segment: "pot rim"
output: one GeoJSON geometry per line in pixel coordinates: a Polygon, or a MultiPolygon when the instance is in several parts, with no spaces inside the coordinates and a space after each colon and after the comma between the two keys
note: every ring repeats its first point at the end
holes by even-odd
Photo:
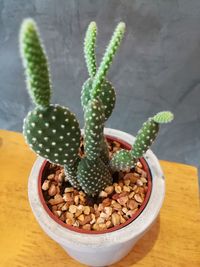
{"type": "MultiPolygon", "coordinates": [[[[46,233],[50,235],[53,239],[63,245],[67,243],[77,248],[81,246],[86,248],[91,246],[97,248],[103,245],[105,247],[111,246],[118,243],[125,242],[133,238],[137,238],[149,228],[157,216],[164,200],[165,189],[165,185],[163,173],[158,161],[158,160],[151,150],[148,150],[144,157],[151,171],[153,183],[152,190],[149,200],[145,208],[139,216],[125,227],[122,228],[115,231],[99,234],[81,234],[63,227],[49,217],[40,200],[38,192],[38,183],[35,178],[44,162],[44,158],[38,157],[32,169],[29,179],[28,193],[31,207],[39,223],[46,233]]],[[[131,135],[116,129],[105,128],[104,134],[124,140],[131,145],[134,143],[135,138],[131,135]]]]}
{"type": "MultiPolygon", "coordinates": [[[[102,234],[111,232],[116,231],[124,227],[130,223],[138,217],[142,212],[145,208],[149,200],[152,188],[152,179],[151,172],[147,163],[144,158],[140,158],[139,160],[141,163],[145,171],[147,172],[148,188],[145,198],[142,204],[135,214],[125,222],[121,224],[115,226],[108,229],[99,231],[95,230],[85,230],[77,227],[71,226],[65,223],[55,216],[49,208],[45,201],[42,190],[42,177],[46,167],[48,165],[48,161],[44,159],[44,161],[39,172],[38,179],[38,191],[40,200],[44,208],[50,217],[63,227],[76,232],[84,234],[102,234]]],[[[117,141],[122,144],[122,145],[125,149],[130,150],[131,148],[130,144],[125,141],[110,135],[105,135],[106,139],[110,140],[117,141]]]]}

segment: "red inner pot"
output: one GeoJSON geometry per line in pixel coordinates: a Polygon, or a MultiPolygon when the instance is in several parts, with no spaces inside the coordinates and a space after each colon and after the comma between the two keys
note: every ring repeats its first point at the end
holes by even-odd
{"type": "MultiPolygon", "coordinates": [[[[42,204],[44,208],[50,217],[60,225],[68,229],[79,233],[92,234],[99,234],[108,233],[114,231],[115,231],[124,227],[130,223],[140,215],[140,214],[144,209],[147,204],[151,194],[152,188],[152,179],[151,172],[147,163],[145,159],[140,157],[140,161],[143,167],[143,168],[147,173],[148,186],[148,190],[146,194],[145,199],[141,206],[135,214],[123,224],[118,225],[106,230],[97,231],[93,230],[88,230],[80,229],[76,227],[68,225],[55,216],[48,207],[43,196],[42,189],[42,181],[43,173],[44,173],[46,169],[48,169],[49,165],[48,161],[45,160],[41,167],[39,174],[38,181],[38,187],[39,197],[42,204]]],[[[119,142],[124,149],[130,150],[131,148],[130,144],[122,140],[115,137],[109,136],[106,135],[107,140],[110,141],[115,141],[119,142]]]]}

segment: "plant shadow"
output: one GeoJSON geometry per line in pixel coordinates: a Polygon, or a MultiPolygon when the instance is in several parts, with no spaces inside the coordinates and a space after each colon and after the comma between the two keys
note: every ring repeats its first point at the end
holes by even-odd
{"type": "Polygon", "coordinates": [[[158,216],[156,220],[148,231],[144,235],[141,239],[140,238],[129,254],[120,261],[118,263],[108,266],[111,267],[128,267],[132,266],[142,259],[150,252],[154,245],[158,237],[160,229],[160,217],[158,216]]]}

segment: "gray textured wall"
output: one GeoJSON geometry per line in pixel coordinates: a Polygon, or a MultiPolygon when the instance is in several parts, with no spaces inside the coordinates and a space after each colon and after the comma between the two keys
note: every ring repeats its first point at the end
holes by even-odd
{"type": "Polygon", "coordinates": [[[176,118],[172,125],[163,127],[160,135],[153,149],[160,158],[178,161],[200,165],[200,110],[199,106],[200,96],[200,0],[194,0],[125,0],[121,1],[113,0],[56,0],[38,0],[34,1],[20,0],[0,0],[0,79],[1,83],[0,98],[0,127],[11,130],[21,131],[22,119],[31,107],[30,101],[25,88],[23,72],[18,51],[18,34],[20,23],[24,17],[33,17],[39,25],[50,61],[54,88],[53,102],[68,105],[77,115],[83,125],[82,111],[80,104],[80,92],[83,81],[87,78],[87,74],[82,51],[82,44],[86,27],[91,20],[95,20],[99,25],[98,46],[97,53],[99,60],[117,22],[124,20],[127,25],[126,37],[109,74],[109,78],[115,85],[118,97],[115,111],[107,126],[123,130],[134,134],[147,117],[160,110],[170,109],[174,112],[176,118]]]}

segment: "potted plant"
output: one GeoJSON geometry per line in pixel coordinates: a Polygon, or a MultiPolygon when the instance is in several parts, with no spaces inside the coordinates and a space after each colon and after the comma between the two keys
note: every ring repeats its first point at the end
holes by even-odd
{"type": "Polygon", "coordinates": [[[37,220],[46,233],[57,242],[73,257],[83,263],[94,266],[104,266],[118,261],[130,251],[134,244],[148,229],[155,220],[163,202],[165,186],[164,177],[157,158],[149,149],[159,130],[159,124],[170,122],[173,118],[173,114],[168,111],[161,112],[148,119],[139,131],[135,138],[128,134],[117,130],[104,128],[105,122],[110,116],[115,105],[115,90],[111,83],[106,79],[106,75],[123,37],[126,25],[122,22],[118,24],[109,43],[98,69],[96,63],[95,48],[97,29],[95,22],[90,23],[86,33],[84,48],[84,53],[89,75],[89,79],[83,84],[81,96],[85,123],[83,131],[81,131],[77,118],[68,108],[58,105],[50,104],[51,86],[47,57],[42,44],[36,24],[32,19],[26,19],[22,24],[20,35],[20,49],[25,72],[28,91],[32,100],[36,106],[34,110],[29,112],[24,121],[23,131],[26,141],[32,150],[39,156],[34,165],[30,175],[28,188],[30,205],[37,220]]]}

